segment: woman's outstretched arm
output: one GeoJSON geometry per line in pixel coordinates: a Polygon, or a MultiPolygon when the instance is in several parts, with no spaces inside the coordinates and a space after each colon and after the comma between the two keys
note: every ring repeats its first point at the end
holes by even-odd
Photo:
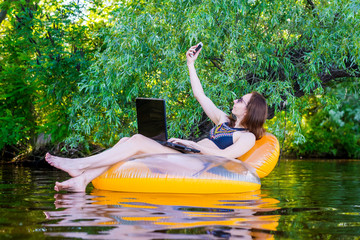
{"type": "Polygon", "coordinates": [[[227,115],[222,111],[218,108],[215,105],[205,94],[203,88],[199,79],[196,72],[195,65],[194,67],[195,61],[201,52],[201,48],[197,53],[193,55],[194,50],[198,46],[193,46],[188,50],[186,54],[187,60],[187,64],[189,71],[191,85],[194,96],[200,104],[206,114],[216,125],[227,120],[227,115]]]}

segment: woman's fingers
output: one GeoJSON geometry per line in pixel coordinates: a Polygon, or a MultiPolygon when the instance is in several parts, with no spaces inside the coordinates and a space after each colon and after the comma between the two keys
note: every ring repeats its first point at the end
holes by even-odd
{"type": "Polygon", "coordinates": [[[192,46],[190,49],[190,55],[192,58],[195,54],[195,50],[197,46],[192,46]]]}
{"type": "Polygon", "coordinates": [[[187,141],[182,139],[175,138],[171,138],[167,141],[174,143],[185,145],[187,141]]]}
{"type": "Polygon", "coordinates": [[[180,139],[175,138],[171,138],[167,140],[170,142],[175,142],[179,140],[180,139]]]}
{"type": "Polygon", "coordinates": [[[198,45],[197,45],[190,47],[190,48],[187,53],[186,55],[190,57],[191,58],[193,58],[190,60],[196,60],[198,56],[202,49],[201,47],[197,52],[195,52],[196,48],[198,45]]]}
{"type": "Polygon", "coordinates": [[[192,46],[188,51],[186,54],[188,64],[194,63],[198,56],[201,50],[201,49],[195,53],[195,48],[196,50],[197,44],[196,46],[192,46]]]}
{"type": "Polygon", "coordinates": [[[188,51],[186,55],[190,56],[191,57],[192,57],[195,50],[196,46],[192,46],[194,47],[191,47],[188,51]]]}

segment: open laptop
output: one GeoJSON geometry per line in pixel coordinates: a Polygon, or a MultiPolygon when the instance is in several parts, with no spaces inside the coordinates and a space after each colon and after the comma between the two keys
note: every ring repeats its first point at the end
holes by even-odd
{"type": "Polygon", "coordinates": [[[137,98],[136,101],[137,118],[138,128],[138,133],[150,138],[160,143],[165,146],[172,148],[181,152],[187,153],[188,152],[199,153],[200,151],[196,149],[190,148],[186,146],[166,141],[168,140],[167,130],[166,115],[165,100],[161,99],[149,98],[137,98]]]}

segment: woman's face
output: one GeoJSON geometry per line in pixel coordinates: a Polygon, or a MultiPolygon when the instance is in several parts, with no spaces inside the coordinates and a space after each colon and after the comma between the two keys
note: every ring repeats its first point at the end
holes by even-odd
{"type": "Polygon", "coordinates": [[[246,113],[246,107],[248,103],[250,100],[252,94],[250,93],[245,95],[239,99],[234,100],[234,104],[233,106],[232,113],[239,118],[239,117],[243,117],[246,113]]]}

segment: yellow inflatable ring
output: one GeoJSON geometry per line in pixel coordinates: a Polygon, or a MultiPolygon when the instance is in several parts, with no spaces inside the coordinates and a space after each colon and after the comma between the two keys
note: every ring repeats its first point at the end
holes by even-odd
{"type": "Polygon", "coordinates": [[[256,141],[254,146],[247,153],[240,157],[238,159],[246,163],[255,168],[257,173],[260,178],[262,178],[270,174],[278,162],[280,151],[279,143],[276,137],[270,133],[266,133],[262,138],[256,141]]]}
{"type": "Polygon", "coordinates": [[[117,164],[92,181],[95,188],[103,190],[130,192],[178,193],[236,193],[252,191],[260,189],[261,185],[259,177],[263,177],[269,174],[275,166],[279,156],[279,145],[275,136],[268,134],[256,142],[255,146],[247,153],[237,160],[214,156],[195,154],[152,154],[139,156],[117,164]]]}
{"type": "Polygon", "coordinates": [[[237,160],[214,156],[195,154],[180,154],[159,154],[143,155],[115,165],[103,174],[92,181],[95,188],[105,190],[131,192],[151,192],[174,193],[228,193],[245,192],[260,189],[260,180],[255,171],[251,166],[237,160]],[[232,165],[231,169],[227,168],[227,165],[232,165]]]}

